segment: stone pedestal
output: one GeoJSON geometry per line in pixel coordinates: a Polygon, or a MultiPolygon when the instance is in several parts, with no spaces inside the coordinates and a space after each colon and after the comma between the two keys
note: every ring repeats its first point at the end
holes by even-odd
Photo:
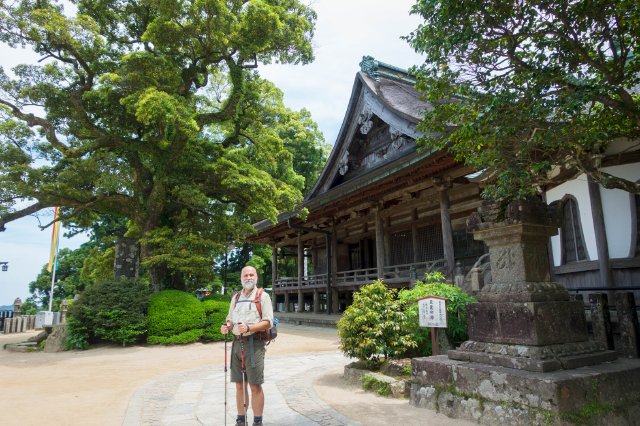
{"type": "Polygon", "coordinates": [[[411,405],[437,411],[450,417],[464,419],[487,425],[507,425],[511,426],[588,424],[595,425],[640,425],[640,359],[628,359],[576,369],[542,373],[453,360],[444,355],[425,358],[416,358],[412,360],[413,375],[411,389],[411,405]]]}
{"type": "Polygon", "coordinates": [[[493,283],[484,287],[477,297],[479,302],[468,307],[468,328],[469,340],[456,349],[448,352],[449,358],[453,359],[540,372],[584,366],[616,359],[615,351],[607,351],[603,344],[588,340],[586,320],[582,301],[569,301],[569,294],[563,286],[550,280],[547,246],[548,238],[557,233],[557,228],[551,225],[528,223],[512,223],[499,225],[482,224],[480,229],[473,234],[476,239],[485,241],[489,248],[493,283]]]}

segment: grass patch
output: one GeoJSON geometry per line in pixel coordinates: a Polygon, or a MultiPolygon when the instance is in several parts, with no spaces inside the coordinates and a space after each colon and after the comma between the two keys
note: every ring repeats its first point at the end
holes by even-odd
{"type": "Polygon", "coordinates": [[[376,378],[370,375],[365,375],[361,377],[361,381],[363,389],[368,391],[372,391],[382,396],[389,396],[391,393],[391,389],[390,384],[382,380],[376,378]]]}

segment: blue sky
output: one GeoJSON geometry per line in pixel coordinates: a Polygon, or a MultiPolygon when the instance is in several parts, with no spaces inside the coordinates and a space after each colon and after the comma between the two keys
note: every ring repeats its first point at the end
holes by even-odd
{"type": "MultiPolygon", "coordinates": [[[[314,0],[311,5],[318,15],[314,44],[316,60],[311,64],[304,66],[288,66],[278,65],[262,66],[258,69],[264,77],[274,82],[285,93],[285,104],[292,109],[307,108],[325,136],[326,142],[333,144],[341,125],[351,92],[352,85],[362,57],[368,54],[381,61],[403,68],[418,64],[421,60],[400,37],[408,34],[417,27],[420,21],[417,17],[408,15],[415,0],[314,0]]],[[[29,296],[28,283],[34,280],[44,264],[48,261],[51,229],[40,231],[38,219],[30,216],[7,224],[7,231],[0,233],[0,261],[9,261],[9,270],[5,272],[0,271],[0,305],[12,304],[16,296],[24,300],[29,296]]],[[[30,52],[15,51],[0,45],[0,65],[7,70],[16,64],[38,60],[30,52]]],[[[83,235],[70,239],[61,239],[60,248],[76,248],[87,239],[83,235]]],[[[50,215],[41,219],[43,223],[49,223],[50,215]]]]}

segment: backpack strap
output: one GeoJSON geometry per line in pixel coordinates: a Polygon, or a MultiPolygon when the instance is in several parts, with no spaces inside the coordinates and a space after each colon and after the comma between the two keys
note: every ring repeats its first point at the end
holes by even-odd
{"type": "MultiPolygon", "coordinates": [[[[259,314],[261,321],[262,319],[262,313],[261,300],[264,289],[262,288],[258,288],[256,292],[256,294],[252,302],[254,303],[259,314]]],[[[236,293],[235,298],[235,302],[234,306],[239,302],[240,294],[241,296],[241,291],[240,291],[236,293]]],[[[245,301],[247,300],[243,300],[243,302],[245,301]]]]}
{"type": "Polygon", "coordinates": [[[262,314],[261,299],[264,289],[262,288],[258,288],[254,299],[254,302],[258,311],[261,321],[262,319],[262,314]]]}

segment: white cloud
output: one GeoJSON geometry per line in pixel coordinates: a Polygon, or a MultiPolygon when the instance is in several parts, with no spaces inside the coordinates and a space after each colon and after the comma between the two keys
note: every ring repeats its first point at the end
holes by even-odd
{"type": "MultiPolygon", "coordinates": [[[[258,69],[264,77],[274,82],[284,92],[286,105],[294,109],[307,108],[318,123],[328,143],[333,144],[342,123],[343,116],[346,110],[355,76],[363,56],[370,55],[378,60],[402,68],[407,68],[420,62],[420,58],[400,37],[408,34],[418,26],[419,18],[409,15],[409,10],[416,0],[318,0],[311,5],[318,14],[316,33],[314,43],[316,60],[311,64],[304,66],[278,65],[262,66],[258,69]]],[[[25,299],[28,295],[28,283],[34,280],[49,256],[50,230],[40,231],[36,219],[28,217],[8,224],[5,232],[0,234],[0,261],[10,261],[9,272],[0,272],[0,305],[11,304],[16,296],[25,299]]],[[[38,60],[34,53],[25,50],[10,51],[0,45],[0,65],[7,69],[18,63],[38,60]]],[[[61,239],[60,247],[77,248],[85,240],[80,236],[71,240],[61,239]]]]}

